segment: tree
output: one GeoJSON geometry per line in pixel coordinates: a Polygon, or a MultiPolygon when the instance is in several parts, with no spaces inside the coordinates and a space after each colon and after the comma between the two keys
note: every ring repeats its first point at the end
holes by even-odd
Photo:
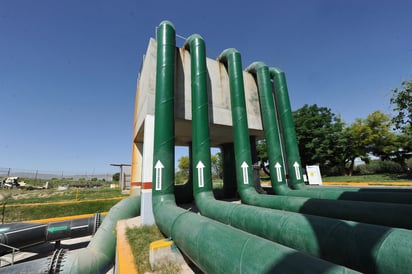
{"type": "Polygon", "coordinates": [[[112,179],[113,181],[117,181],[117,183],[120,179],[120,173],[119,172],[114,174],[113,173],[112,179]]]}
{"type": "Polygon", "coordinates": [[[186,175],[189,175],[190,163],[189,157],[187,156],[182,156],[178,161],[178,167],[180,172],[186,175]]]}
{"type": "Polygon", "coordinates": [[[397,113],[392,119],[396,129],[398,129],[404,132],[412,126],[412,80],[408,81],[403,81],[401,89],[396,88],[392,90],[392,96],[390,99],[390,103],[394,106],[393,110],[397,113]]]}
{"type": "Polygon", "coordinates": [[[222,157],[221,152],[219,152],[214,155],[211,156],[211,166],[212,172],[216,177],[221,179],[223,174],[223,168],[222,157]]]}
{"type": "Polygon", "coordinates": [[[296,133],[301,160],[303,166],[314,164],[319,164],[324,170],[337,165],[337,163],[342,161],[337,159],[336,155],[341,154],[336,151],[339,148],[344,148],[346,144],[345,140],[341,139],[343,137],[342,132],[345,125],[341,119],[331,112],[330,108],[322,107],[318,107],[316,104],[312,105],[305,105],[301,108],[293,112],[296,133]]]}
{"type": "Polygon", "coordinates": [[[373,154],[374,156],[379,157],[383,160],[387,159],[392,152],[397,149],[395,145],[395,141],[396,135],[391,131],[392,125],[389,116],[385,114],[380,111],[376,111],[371,114],[363,121],[365,128],[365,133],[363,143],[365,144],[367,153],[373,154]]]}

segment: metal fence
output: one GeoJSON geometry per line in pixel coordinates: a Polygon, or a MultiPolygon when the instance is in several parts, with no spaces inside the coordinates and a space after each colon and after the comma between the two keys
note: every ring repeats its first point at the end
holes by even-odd
{"type": "Polygon", "coordinates": [[[50,180],[54,178],[59,179],[69,178],[75,180],[83,179],[88,180],[95,178],[98,180],[112,181],[113,174],[109,173],[101,174],[94,174],[94,172],[86,173],[80,173],[60,171],[51,171],[37,170],[33,170],[14,168],[0,167],[0,179],[13,176],[24,178],[39,179],[43,179],[50,180]]]}

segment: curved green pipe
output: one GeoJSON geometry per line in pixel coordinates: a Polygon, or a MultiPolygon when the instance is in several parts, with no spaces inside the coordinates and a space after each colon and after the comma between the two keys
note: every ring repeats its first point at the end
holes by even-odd
{"type": "MultiPolygon", "coordinates": [[[[304,185],[303,175],[300,157],[298,148],[295,128],[293,120],[289,98],[287,91],[286,81],[284,73],[277,69],[269,69],[270,75],[267,76],[273,77],[273,79],[276,91],[276,101],[279,107],[277,108],[281,126],[282,128],[282,133],[286,157],[286,163],[290,182],[292,187],[298,187],[304,185]]],[[[270,96],[273,98],[270,85],[270,96]]],[[[275,111],[275,107],[267,111],[275,111]]],[[[276,112],[272,112],[272,115],[276,115],[276,112]]]]}
{"type": "MultiPolygon", "coordinates": [[[[248,215],[240,211],[240,208],[246,208],[253,209],[249,206],[239,205],[214,200],[212,188],[210,144],[208,106],[207,79],[206,56],[205,43],[200,35],[194,34],[187,39],[183,47],[190,52],[191,60],[191,77],[192,111],[192,143],[191,158],[193,174],[194,192],[197,207],[203,215],[225,223],[232,223],[227,220],[233,219],[233,225],[236,224],[237,220],[245,220],[248,215]],[[235,215],[233,211],[240,213],[235,215]]],[[[256,223],[260,221],[266,224],[269,218],[271,224],[276,223],[276,215],[268,215],[263,218],[261,217],[250,221],[256,223]]],[[[260,208],[254,207],[253,210],[263,210],[260,208]]],[[[247,232],[254,233],[253,229],[247,232]]],[[[283,246],[278,248],[286,250],[283,246]]],[[[239,224],[238,228],[244,228],[239,224]]],[[[299,272],[303,271],[302,268],[299,272]]]]}
{"type": "MultiPolygon", "coordinates": [[[[322,258],[340,264],[365,272],[386,273],[398,271],[412,266],[404,263],[394,268],[390,260],[381,260],[382,254],[392,254],[396,253],[395,257],[403,260],[411,255],[410,247],[412,247],[412,241],[403,241],[412,235],[411,231],[339,220],[255,207],[228,203],[215,200],[211,191],[212,185],[211,180],[200,184],[196,181],[199,177],[193,176],[196,204],[202,214],[246,231],[322,258]],[[397,245],[401,242],[405,245],[400,250],[397,245]],[[389,245],[383,246],[379,242],[384,242],[389,245]],[[335,248],[340,245],[345,248],[335,248]],[[378,245],[378,249],[371,248],[378,245]]],[[[207,122],[207,109],[200,115],[195,115],[195,111],[201,106],[207,105],[207,92],[205,87],[198,90],[192,90],[192,114],[193,124],[200,125],[192,128],[193,134],[203,125],[207,122]]],[[[199,138],[199,144],[193,138],[193,155],[198,148],[202,149],[203,144],[208,143],[208,130],[203,130],[205,135],[199,138]]],[[[257,69],[262,69],[268,76],[268,68],[262,63],[255,63],[257,69]]],[[[242,132],[237,127],[238,117],[233,117],[234,132],[242,132]]],[[[232,107],[241,107],[242,103],[240,98],[232,107]]],[[[192,82],[197,81],[196,72],[192,73],[192,82]]],[[[235,147],[238,140],[239,135],[235,135],[235,147]]],[[[222,54],[233,54],[233,49],[222,54]]],[[[296,203],[291,202],[290,206],[295,207],[296,203]]],[[[222,59],[226,62],[230,62],[229,58],[222,59]]],[[[236,89],[243,85],[233,85],[236,89]]],[[[270,198],[265,194],[260,196],[270,198]]],[[[199,83],[193,86],[200,87],[199,83]]],[[[240,59],[235,63],[240,64],[240,59]]],[[[226,64],[230,69],[230,63],[226,64]]],[[[262,104],[262,108],[268,107],[262,104]]],[[[238,54],[235,58],[240,58],[238,54]]]]}
{"type": "Polygon", "coordinates": [[[140,196],[134,196],[121,201],[111,208],[104,220],[86,248],[67,252],[61,249],[54,252],[53,256],[32,261],[21,263],[6,267],[0,269],[0,273],[14,274],[29,273],[35,274],[46,273],[68,273],[72,274],[83,273],[106,273],[113,265],[115,260],[116,242],[116,225],[119,220],[134,217],[140,215],[140,196]]]}
{"type": "Polygon", "coordinates": [[[362,222],[373,224],[391,226],[403,228],[412,228],[412,220],[404,217],[412,214],[412,206],[406,205],[373,203],[369,203],[358,201],[349,201],[314,199],[303,197],[269,196],[257,193],[252,185],[250,148],[248,131],[246,107],[245,101],[241,59],[240,54],[234,49],[227,49],[219,56],[219,60],[228,66],[232,114],[233,129],[235,141],[236,175],[240,197],[244,203],[252,205],[295,212],[362,222]],[[379,216],[370,213],[372,212],[380,212],[379,216]]]}
{"type": "Polygon", "coordinates": [[[308,188],[303,182],[303,175],[300,168],[301,164],[299,154],[291,109],[286,85],[285,74],[278,69],[268,68],[263,62],[255,62],[246,69],[256,77],[259,90],[259,97],[264,131],[266,139],[269,162],[269,170],[272,175],[271,180],[272,186],[276,194],[292,196],[337,200],[335,199],[362,201],[397,203],[401,203],[412,204],[412,195],[400,193],[354,192],[360,189],[354,190],[330,188],[314,189],[308,188]],[[287,176],[295,187],[299,186],[299,190],[292,190],[287,187],[287,176]],[[276,100],[273,98],[271,78],[273,80],[276,91],[276,100]],[[282,126],[282,135],[279,128],[280,123],[282,126]],[[281,150],[285,147],[285,155],[281,150]],[[287,168],[288,176],[284,173],[287,168]],[[277,108],[274,102],[277,101],[277,108]]]}
{"type": "Polygon", "coordinates": [[[269,273],[293,270],[296,266],[296,261],[288,260],[288,258],[299,257],[298,262],[308,268],[313,266],[313,272],[344,273],[351,270],[322,261],[239,230],[230,227],[190,212],[176,206],[173,193],[173,179],[174,123],[173,115],[174,111],[174,85],[175,33],[173,25],[167,21],[163,21],[157,29],[158,45],[155,108],[155,128],[153,163],[153,210],[156,222],[163,233],[172,238],[178,247],[204,272],[211,273],[269,273]]]}
{"type": "Polygon", "coordinates": [[[239,90],[244,90],[242,65],[240,53],[235,48],[230,48],[225,50],[219,55],[218,60],[227,66],[229,76],[229,80],[231,104],[233,127],[233,134],[236,141],[234,144],[235,154],[236,177],[238,182],[238,190],[243,200],[242,194],[253,185],[252,161],[250,151],[251,151],[250,146],[247,120],[247,116],[245,108],[245,97],[244,92],[233,92],[239,90]]]}
{"type": "MultiPolygon", "coordinates": [[[[256,74],[258,79],[259,96],[262,107],[262,118],[265,130],[271,174],[275,174],[278,176],[271,176],[272,185],[276,193],[283,195],[327,199],[336,199],[360,201],[412,204],[412,195],[408,193],[391,192],[390,189],[382,190],[378,192],[377,189],[345,188],[329,188],[325,187],[315,189],[308,187],[304,184],[300,158],[295,129],[287,87],[285,73],[276,67],[268,69],[265,65],[253,63],[248,69],[251,73],[256,74]],[[279,182],[278,178],[280,177],[276,172],[280,169],[275,169],[273,163],[279,162],[282,156],[287,167],[289,178],[289,182],[294,190],[291,191],[284,182],[279,182]],[[281,147],[285,147],[285,155],[281,155],[276,154],[276,150],[281,147]],[[274,103],[271,80],[273,80],[276,105],[274,103]],[[282,131],[282,135],[279,135],[279,126],[280,124],[282,131]]],[[[285,179],[282,173],[283,180],[285,179]]]]}
{"type": "Polygon", "coordinates": [[[74,252],[70,252],[62,258],[60,273],[105,273],[111,268],[114,263],[116,248],[116,234],[114,233],[118,221],[124,219],[135,217],[140,215],[140,196],[134,196],[121,201],[112,207],[94,236],[86,248],[74,252]]]}

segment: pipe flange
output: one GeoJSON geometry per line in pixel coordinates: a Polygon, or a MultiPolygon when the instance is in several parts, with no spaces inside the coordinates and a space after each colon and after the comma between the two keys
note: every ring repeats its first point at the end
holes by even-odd
{"type": "Polygon", "coordinates": [[[50,258],[50,261],[48,267],[48,274],[55,274],[60,272],[61,263],[65,254],[68,251],[64,249],[56,249],[50,258]]]}
{"type": "Polygon", "coordinates": [[[101,220],[101,215],[100,213],[96,213],[94,216],[94,220],[93,235],[95,234],[97,230],[100,226],[102,221],[101,220]]]}

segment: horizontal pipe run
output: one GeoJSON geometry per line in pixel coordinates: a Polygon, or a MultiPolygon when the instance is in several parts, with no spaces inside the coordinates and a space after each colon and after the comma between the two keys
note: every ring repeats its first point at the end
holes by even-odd
{"type": "Polygon", "coordinates": [[[106,273],[114,263],[114,259],[116,239],[115,230],[117,221],[123,219],[134,217],[140,215],[140,196],[134,196],[121,201],[112,207],[97,231],[86,248],[67,252],[61,249],[56,250],[52,256],[36,260],[17,264],[0,268],[0,273],[14,274],[27,273],[37,274],[48,273],[106,273]]]}
{"type": "MultiPolygon", "coordinates": [[[[91,235],[95,233],[100,224],[100,214],[95,214],[93,217],[80,219],[56,222],[45,224],[39,224],[17,223],[0,225],[0,243],[9,245],[18,248],[25,248],[41,244],[47,242],[62,240],[72,238],[76,238],[91,235]]],[[[0,255],[5,254],[12,251],[10,249],[0,246],[0,255]]]]}
{"type": "Polygon", "coordinates": [[[412,255],[412,230],[393,228],[335,219],[264,208],[253,206],[242,205],[215,200],[212,192],[202,192],[195,195],[196,205],[203,215],[253,234],[334,263],[341,265],[366,273],[405,273],[412,271],[412,263],[408,260],[412,255]]]}

